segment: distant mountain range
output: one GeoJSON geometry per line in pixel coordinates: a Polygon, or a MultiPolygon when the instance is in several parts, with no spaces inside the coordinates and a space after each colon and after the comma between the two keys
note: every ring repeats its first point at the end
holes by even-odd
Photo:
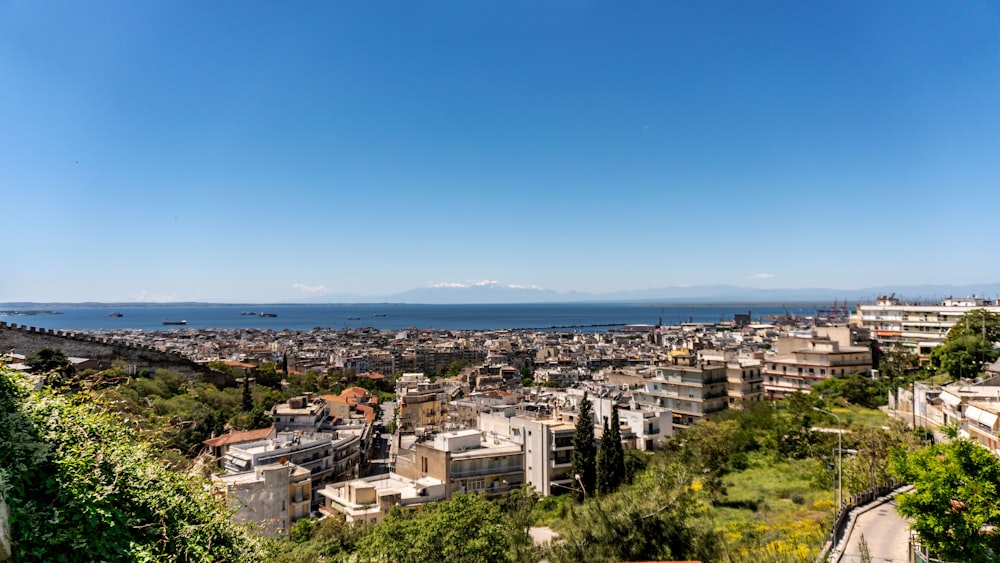
{"type": "Polygon", "coordinates": [[[915,285],[881,286],[847,290],[828,288],[778,289],[762,289],[728,285],[676,286],[595,294],[574,291],[562,292],[536,287],[514,286],[494,282],[471,284],[455,284],[416,288],[403,292],[379,297],[345,296],[321,296],[295,302],[373,302],[445,304],[542,303],[579,302],[749,303],[790,303],[799,302],[818,303],[838,301],[873,301],[877,296],[895,293],[897,297],[910,300],[935,301],[949,296],[964,297],[974,295],[995,298],[1000,296],[1000,283],[965,285],[915,285]]]}
{"type": "MultiPolygon", "coordinates": [[[[856,289],[811,288],[795,289],[763,289],[726,285],[676,286],[605,293],[559,292],[538,287],[516,286],[493,282],[481,282],[470,284],[447,284],[413,289],[399,293],[381,296],[367,296],[350,294],[330,294],[283,301],[288,304],[355,303],[465,304],[612,302],[732,304],[768,303],[773,304],[844,302],[869,302],[881,295],[895,294],[898,298],[914,301],[937,301],[950,296],[958,297],[979,296],[996,299],[1000,296],[1000,283],[991,283],[967,285],[915,285],[879,286],[856,289]]],[[[101,305],[105,303],[23,303],[0,303],[2,307],[23,309],[42,305],[80,306],[101,305]]],[[[128,302],[118,304],[131,306],[156,305],[160,303],[128,302]]],[[[206,303],[169,303],[175,305],[200,305],[206,303]]]]}

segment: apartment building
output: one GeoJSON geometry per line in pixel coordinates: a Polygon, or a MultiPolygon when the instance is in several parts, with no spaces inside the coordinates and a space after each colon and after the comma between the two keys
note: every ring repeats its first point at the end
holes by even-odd
{"type": "Polygon", "coordinates": [[[288,402],[275,405],[271,412],[274,428],[278,431],[288,431],[319,432],[324,425],[328,425],[330,410],[329,406],[325,400],[319,397],[314,398],[310,395],[291,398],[288,402]]]}
{"type": "Polygon", "coordinates": [[[337,480],[357,475],[360,458],[360,436],[351,434],[342,436],[337,433],[321,433],[277,432],[273,438],[230,445],[223,459],[223,465],[228,473],[239,473],[246,472],[258,467],[278,463],[292,463],[310,471],[313,482],[320,483],[330,479],[337,480]]]}
{"type": "Polygon", "coordinates": [[[401,434],[411,434],[416,432],[442,428],[448,417],[448,395],[444,386],[441,382],[432,382],[421,373],[405,373],[400,376],[396,384],[396,388],[399,412],[397,426],[401,434]]]}
{"type": "Polygon", "coordinates": [[[494,436],[507,439],[523,448],[523,482],[531,484],[541,495],[562,494],[575,489],[576,485],[572,475],[571,462],[575,426],[558,418],[554,418],[545,409],[533,411],[522,409],[509,408],[501,412],[481,413],[479,422],[481,431],[488,436],[494,436]]]}
{"type": "Polygon", "coordinates": [[[926,355],[932,347],[943,341],[948,332],[961,317],[972,310],[981,309],[1000,314],[1000,305],[995,301],[975,297],[963,298],[946,298],[938,304],[914,304],[906,303],[892,296],[883,296],[878,298],[874,304],[859,304],[856,311],[851,317],[852,324],[867,328],[881,343],[898,344],[915,349],[921,355],[926,355]]]}
{"type": "Polygon", "coordinates": [[[830,377],[850,375],[856,373],[870,376],[872,368],[872,355],[870,347],[842,345],[841,341],[818,336],[813,332],[803,332],[777,338],[773,352],[764,357],[763,364],[764,389],[768,398],[782,398],[791,393],[806,392],[816,383],[830,377]]]}
{"type": "Polygon", "coordinates": [[[268,536],[287,535],[293,522],[310,515],[312,492],[311,472],[307,469],[288,463],[274,463],[255,467],[249,471],[220,475],[212,475],[212,487],[215,494],[224,498],[231,512],[232,521],[255,523],[259,533],[268,536]]]}
{"type": "Polygon", "coordinates": [[[726,363],[727,377],[727,392],[729,403],[729,408],[742,408],[745,404],[763,401],[765,395],[764,386],[763,364],[762,360],[756,359],[738,358],[726,363]]]}
{"type": "Polygon", "coordinates": [[[379,524],[393,506],[410,507],[446,499],[446,485],[441,481],[428,476],[417,480],[409,479],[394,473],[381,475],[329,484],[318,492],[324,501],[318,510],[325,515],[342,515],[348,523],[379,524]]]}
{"type": "Polygon", "coordinates": [[[644,381],[641,389],[632,390],[632,399],[640,408],[655,407],[672,410],[673,415],[673,427],[678,428],[685,428],[701,420],[707,415],[726,409],[728,405],[728,378],[726,365],[722,365],[699,362],[691,355],[678,355],[673,357],[674,365],[656,367],[652,378],[644,381]]]}
{"type": "Polygon", "coordinates": [[[480,493],[489,496],[503,495],[524,483],[524,455],[521,445],[504,439],[495,434],[491,435],[474,429],[438,433],[430,440],[416,442],[409,448],[401,448],[396,460],[396,471],[399,475],[416,481],[428,477],[442,481],[445,485],[447,499],[456,493],[480,493]]]}

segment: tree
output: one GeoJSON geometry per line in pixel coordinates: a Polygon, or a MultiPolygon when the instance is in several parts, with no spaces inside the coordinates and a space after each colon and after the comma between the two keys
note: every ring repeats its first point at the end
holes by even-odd
{"type": "Polygon", "coordinates": [[[596,476],[596,452],[594,444],[594,428],[592,410],[592,404],[585,393],[580,403],[574,434],[571,471],[577,480],[575,486],[582,486],[580,498],[595,492],[596,476]]]}
{"type": "Polygon", "coordinates": [[[420,511],[405,511],[396,506],[361,544],[357,554],[358,561],[370,562],[421,563],[427,560],[500,562],[511,560],[511,536],[508,523],[498,506],[478,494],[456,494],[452,499],[423,506],[420,511]]]}
{"type": "Polygon", "coordinates": [[[1000,315],[988,311],[984,309],[975,309],[960,317],[949,331],[946,337],[946,341],[959,338],[963,336],[978,335],[990,344],[1000,341],[1000,315]]]}
{"type": "Polygon", "coordinates": [[[246,411],[250,411],[253,407],[253,400],[251,392],[250,383],[250,379],[249,375],[245,375],[243,379],[242,404],[242,410],[246,412],[246,411]]]}
{"type": "Polygon", "coordinates": [[[596,460],[596,486],[597,494],[604,495],[615,491],[625,479],[625,457],[620,434],[620,423],[617,408],[612,408],[610,427],[606,418],[604,422],[604,432],[600,444],[596,460]]]}
{"type": "MultiPolygon", "coordinates": [[[[26,358],[25,363],[31,368],[33,372],[41,374],[50,374],[54,373],[60,376],[72,376],[73,369],[68,357],[60,350],[46,347],[38,350],[33,354],[26,358]]],[[[55,377],[48,381],[48,385],[59,386],[62,381],[62,377],[55,377]]]]}
{"type": "Polygon", "coordinates": [[[635,483],[612,494],[590,499],[581,506],[573,507],[549,560],[556,562],[590,562],[692,559],[706,561],[720,561],[718,550],[719,540],[695,481],[694,469],[684,464],[667,462],[661,458],[635,479],[635,483]]]}
{"type": "Polygon", "coordinates": [[[282,385],[282,374],[278,372],[274,363],[270,362],[266,362],[256,367],[256,383],[273,389],[280,390],[282,385]]]}
{"type": "Polygon", "coordinates": [[[166,469],[147,443],[140,440],[131,424],[123,424],[120,416],[108,410],[94,393],[79,394],[72,397],[31,391],[20,377],[0,368],[0,486],[9,508],[13,547],[12,561],[66,561],[82,559],[117,561],[266,561],[265,542],[243,527],[231,523],[224,507],[211,497],[203,481],[166,469]]]}
{"type": "Polygon", "coordinates": [[[971,441],[959,439],[946,444],[937,444],[915,451],[897,450],[891,458],[891,470],[898,479],[914,484],[914,491],[896,496],[897,510],[913,521],[911,528],[919,534],[921,543],[941,559],[957,561],[994,561],[1000,553],[1000,461],[987,450],[971,441]]]}
{"type": "Polygon", "coordinates": [[[943,373],[947,373],[955,378],[972,378],[979,375],[984,365],[993,362],[997,357],[998,351],[994,349],[991,343],[976,334],[964,334],[952,338],[949,332],[949,338],[942,344],[931,351],[931,365],[943,373]]]}

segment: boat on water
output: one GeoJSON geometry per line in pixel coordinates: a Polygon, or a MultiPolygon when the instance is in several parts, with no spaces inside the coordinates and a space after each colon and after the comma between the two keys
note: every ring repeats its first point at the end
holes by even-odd
{"type": "Polygon", "coordinates": [[[111,312],[110,314],[109,312],[109,317],[116,318],[120,318],[124,316],[123,313],[119,312],[111,312]]]}
{"type": "Polygon", "coordinates": [[[166,318],[162,321],[163,326],[164,325],[172,326],[176,326],[187,325],[187,320],[172,321],[166,318]]]}
{"type": "Polygon", "coordinates": [[[259,317],[267,317],[270,318],[279,316],[275,313],[261,312],[260,314],[259,312],[259,317]]]}
{"type": "Polygon", "coordinates": [[[347,320],[359,320],[362,318],[355,316],[351,316],[347,317],[347,320]]]}
{"type": "Polygon", "coordinates": [[[380,313],[375,313],[374,312],[373,317],[386,317],[387,315],[388,314],[380,313]]]}
{"type": "Polygon", "coordinates": [[[255,316],[258,314],[254,311],[243,311],[242,310],[241,315],[248,316],[255,316]]]}

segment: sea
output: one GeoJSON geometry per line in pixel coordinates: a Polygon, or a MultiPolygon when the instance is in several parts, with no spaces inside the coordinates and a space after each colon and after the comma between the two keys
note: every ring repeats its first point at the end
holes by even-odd
{"type": "Polygon", "coordinates": [[[523,329],[530,330],[600,332],[632,324],[656,324],[675,325],[688,322],[713,323],[733,320],[734,314],[749,314],[754,322],[783,315],[814,316],[821,304],[715,304],[593,303],[441,305],[379,303],[375,304],[125,304],[0,306],[0,320],[9,324],[56,330],[97,330],[140,329],[146,331],[181,329],[262,329],[306,331],[316,328],[338,329],[372,327],[378,329],[398,330],[408,328],[454,330],[523,329]],[[184,321],[184,326],[164,325],[165,321],[174,323],[184,321]]]}

